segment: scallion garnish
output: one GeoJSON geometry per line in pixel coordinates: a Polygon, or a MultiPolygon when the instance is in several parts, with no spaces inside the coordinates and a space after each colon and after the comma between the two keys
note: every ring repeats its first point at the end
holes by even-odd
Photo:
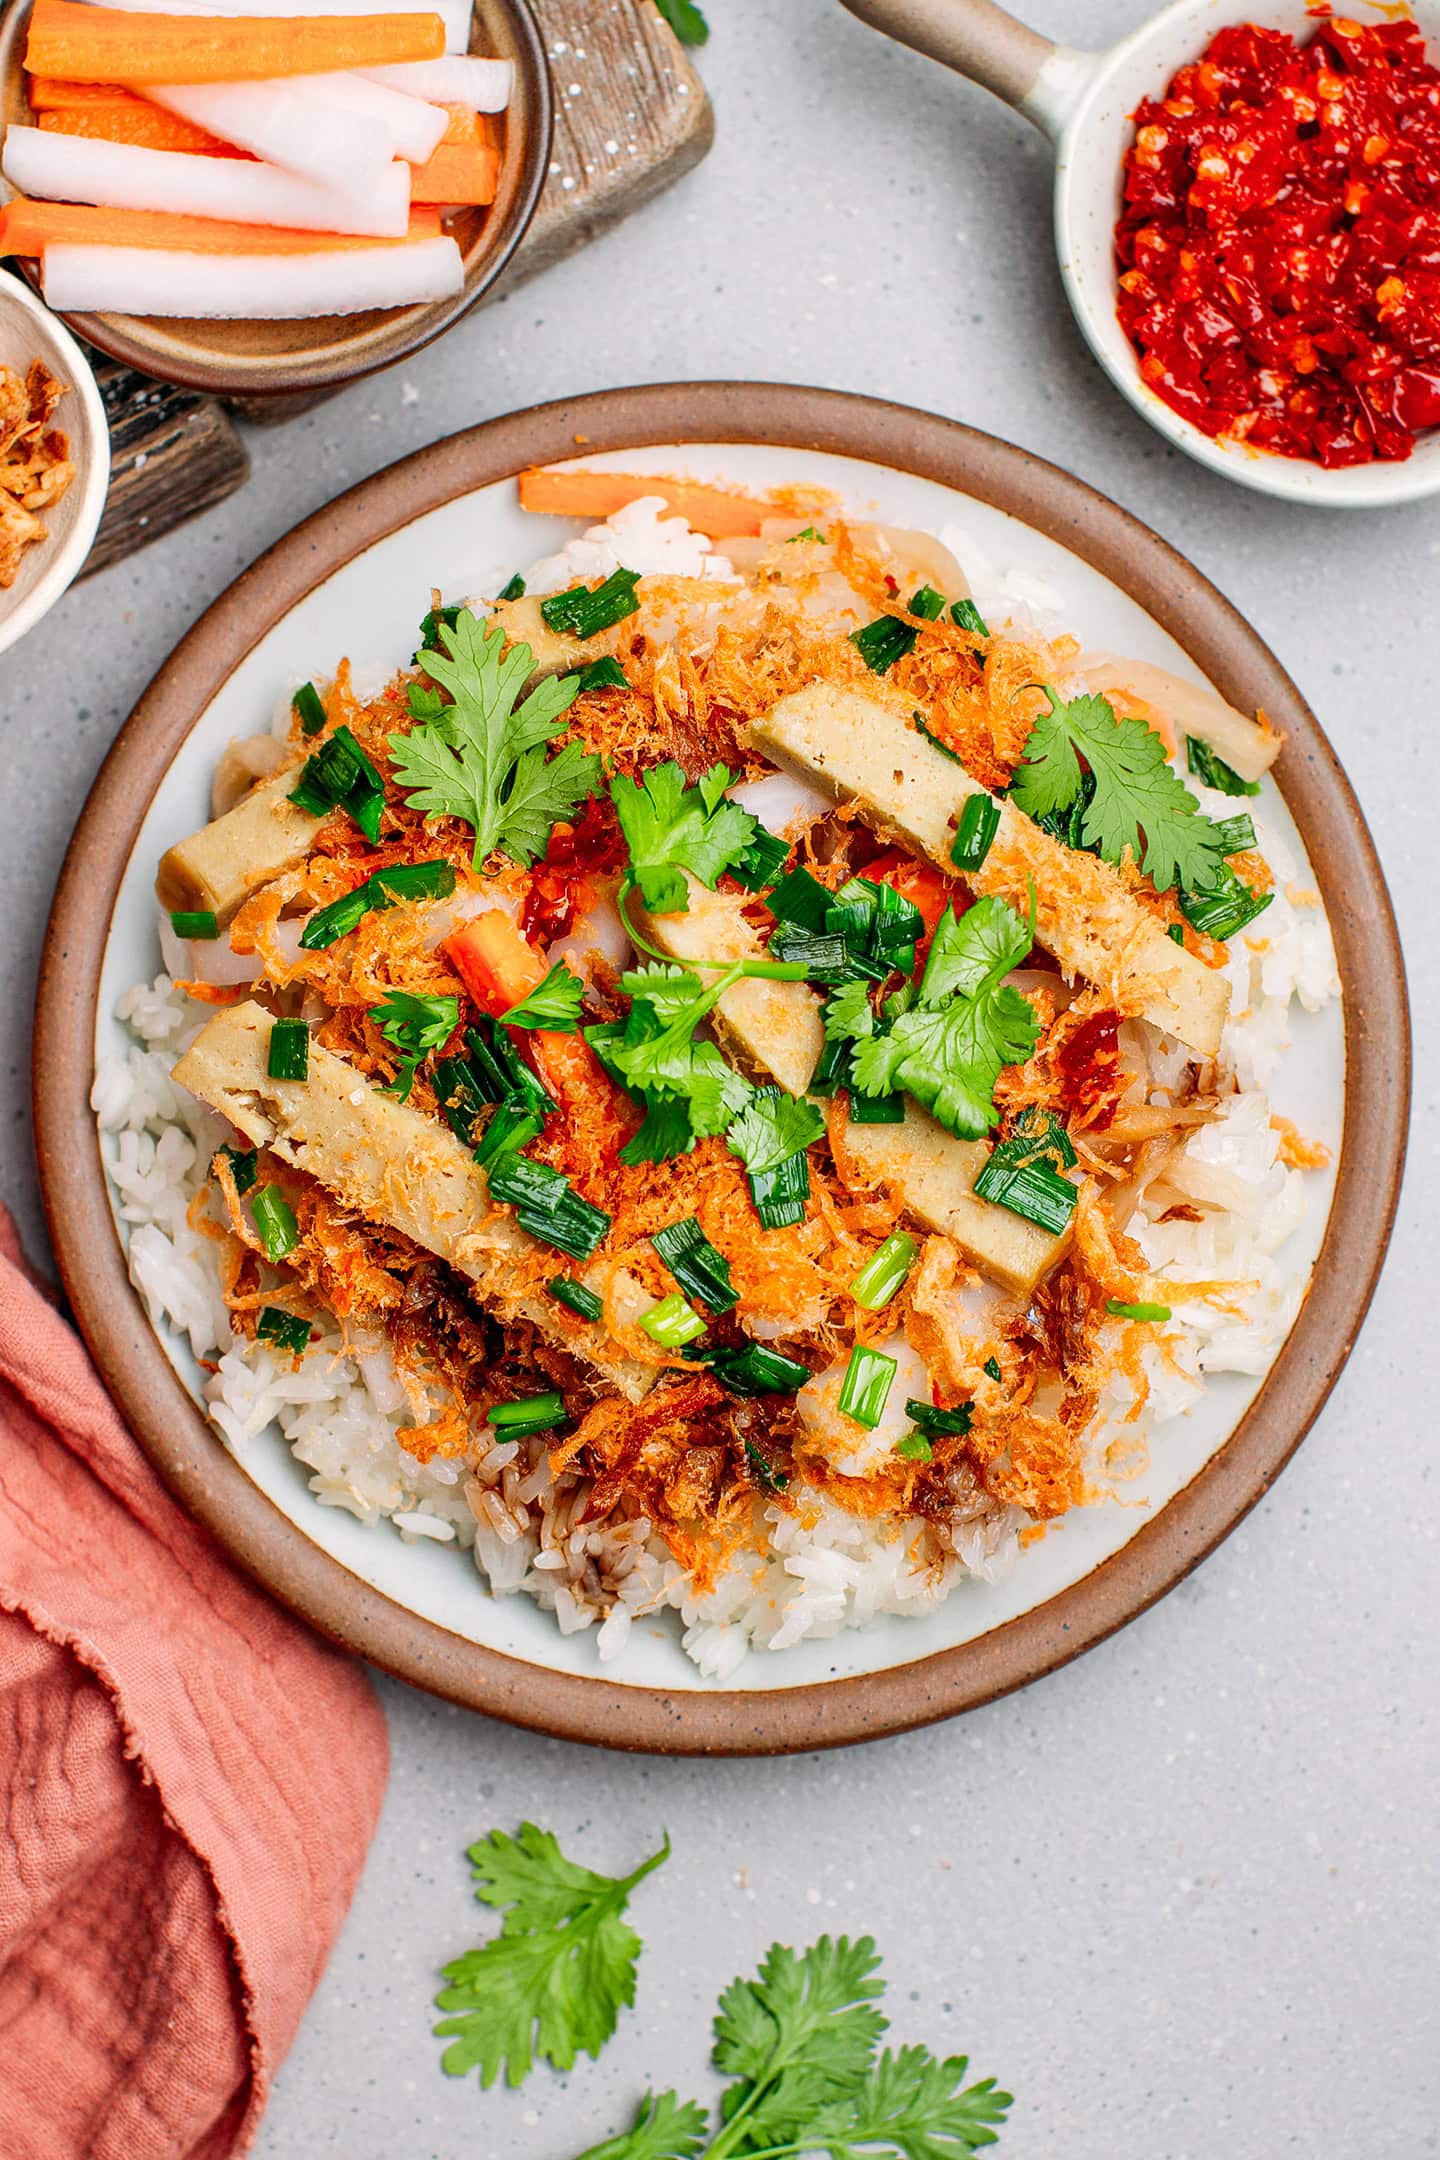
{"type": "Polygon", "coordinates": [[[219,1149],[218,1154],[227,1160],[237,1195],[243,1195],[254,1186],[258,1173],[258,1150],[239,1150],[227,1144],[219,1149]]]}
{"type": "Polygon", "coordinates": [[[177,937],[188,940],[215,940],[218,935],[218,924],[216,915],[213,911],[201,910],[185,911],[171,911],[170,919],[172,928],[177,937]]]}
{"type": "Polygon", "coordinates": [[[267,1075],[273,1079],[303,1082],[308,1077],[309,1028],[302,1019],[277,1019],[272,1026],[268,1046],[267,1075]]]}
{"type": "Polygon", "coordinates": [[[438,635],[439,628],[442,624],[453,629],[459,616],[463,611],[462,604],[457,603],[434,610],[427,611],[420,624],[420,652],[427,649],[440,650],[438,635]]]}
{"type": "Polygon", "coordinates": [[[833,1097],[848,1078],[851,1049],[851,1043],[843,1038],[826,1038],[807,1089],[807,1093],[824,1098],[833,1097]]]}
{"type": "Polygon", "coordinates": [[[256,1326],[257,1338],[275,1343],[277,1347],[298,1356],[308,1346],[313,1330],[310,1321],[277,1307],[265,1307],[260,1312],[256,1326]]]}
{"type": "Polygon", "coordinates": [[[813,542],[821,544],[826,544],[824,535],[812,525],[808,525],[798,532],[792,535],[786,544],[794,544],[800,542],[813,542]]]}
{"type": "Polygon", "coordinates": [[[706,1333],[706,1324],[680,1292],[671,1293],[639,1317],[638,1324],[661,1348],[676,1351],[706,1333]]]}
{"type": "Polygon", "coordinates": [[[827,912],[835,898],[835,894],[802,866],[798,866],[775,884],[766,897],[765,904],[778,921],[797,925],[814,933],[823,933],[827,912]]]}
{"type": "Polygon", "coordinates": [[[600,1296],[572,1277],[558,1274],[547,1283],[550,1295],[580,1318],[590,1322],[599,1321],[603,1315],[603,1302],[600,1296]]]}
{"type": "Polygon", "coordinates": [[[919,1251],[916,1241],[906,1233],[894,1232],[886,1239],[852,1281],[849,1291],[854,1301],[869,1310],[876,1310],[888,1303],[904,1283],[919,1251]]]}
{"type": "Polygon", "coordinates": [[[937,620],[944,611],[945,602],[942,594],[927,583],[918,588],[908,603],[908,612],[929,621],[937,620]]]}
{"type": "Polygon", "coordinates": [[[993,1355],[985,1361],[982,1370],[997,1383],[1003,1382],[1003,1372],[998,1360],[993,1355]]]}
{"type": "Polygon", "coordinates": [[[959,871],[972,874],[983,866],[997,832],[1001,813],[999,804],[988,793],[980,792],[967,797],[958,821],[956,835],[951,850],[951,861],[959,871]]]}
{"type": "Polygon", "coordinates": [[[543,1129],[543,1118],[525,1098],[517,1093],[506,1097],[492,1112],[481,1139],[474,1151],[474,1160],[480,1167],[488,1169],[502,1154],[519,1150],[538,1137],[543,1129]]]}
{"type": "Polygon", "coordinates": [[[749,1172],[749,1182],[754,1203],[763,1227],[772,1230],[796,1224],[804,1220],[810,1191],[808,1156],[801,1149],[772,1168],[749,1172]]]}
{"type": "Polygon", "coordinates": [[[955,602],[950,610],[952,619],[956,625],[973,635],[988,638],[991,633],[973,600],[967,597],[955,602]]]}
{"type": "Polygon", "coordinates": [[[1179,889],[1177,896],[1181,911],[1196,931],[1224,944],[1257,917],[1272,903],[1273,893],[1258,893],[1244,884],[1228,863],[1220,863],[1214,879],[1203,887],[1179,889]]]}
{"type": "Polygon", "coordinates": [[[783,871],[790,852],[789,843],[760,827],[744,854],[732,865],[730,874],[748,891],[757,892],[773,886],[783,871]]]}
{"type": "Polygon", "coordinates": [[[813,1377],[810,1368],[762,1345],[750,1343],[741,1348],[727,1347],[710,1350],[695,1346],[684,1352],[687,1357],[705,1364],[717,1380],[730,1392],[747,1398],[767,1393],[796,1392],[813,1377]]]}
{"type": "Polygon", "coordinates": [[[896,1442],[894,1453],[903,1459],[927,1462],[933,1460],[933,1444],[925,1435],[917,1430],[912,1430],[896,1442]]]}
{"type": "Polygon", "coordinates": [[[612,657],[604,656],[575,671],[571,678],[576,682],[578,695],[606,688],[629,688],[629,681],[619,663],[612,657]]]}
{"type": "Polygon", "coordinates": [[[1248,813],[1241,813],[1229,818],[1215,821],[1216,830],[1221,836],[1224,855],[1231,856],[1246,852],[1256,847],[1256,834],[1253,820],[1248,813]]]}
{"type": "Polygon", "coordinates": [[[956,750],[939,736],[927,723],[919,710],[912,712],[911,721],[916,731],[949,761],[963,766],[964,761],[956,750]]]}
{"type": "Polygon", "coordinates": [[[1045,1159],[1018,1161],[1002,1146],[994,1150],[974,1182],[974,1195],[1012,1211],[1054,1236],[1059,1234],[1069,1225],[1076,1202],[1076,1188],[1045,1159]]]}
{"type": "Polygon", "coordinates": [[[582,583],[540,602],[540,612],[550,630],[582,639],[590,638],[639,610],[636,594],[640,574],[623,568],[615,571],[592,591],[582,583]]]}
{"type": "Polygon", "coordinates": [[[1170,940],[1180,946],[1184,946],[1184,925],[1177,923],[1167,924],[1166,935],[1170,940]]]}
{"type": "Polygon", "coordinates": [[[913,1398],[906,1401],[905,1410],[915,1426],[931,1439],[950,1436],[965,1436],[970,1432],[973,1418],[973,1406],[968,1400],[948,1410],[913,1398]]]}
{"type": "Polygon", "coordinates": [[[251,1203],[254,1222],[266,1258],[273,1263],[284,1259],[297,1245],[299,1238],[298,1225],[293,1209],[281,1191],[276,1186],[266,1185],[255,1190],[251,1203]]]}
{"type": "Polygon", "coordinates": [[[448,861],[442,859],[426,863],[391,866],[376,872],[359,887],[311,915],[301,935],[300,943],[305,950],[321,950],[357,928],[367,913],[383,910],[401,902],[449,897],[454,889],[454,869],[448,861]]]}
{"type": "Polygon", "coordinates": [[[326,724],[327,717],[324,705],[312,682],[307,682],[296,691],[292,699],[292,707],[301,725],[303,733],[308,737],[320,732],[326,724]]]}
{"type": "Polygon", "coordinates": [[[759,1482],[767,1489],[779,1492],[785,1491],[790,1481],[788,1473],[774,1467],[755,1444],[747,1438],[744,1443],[745,1454],[759,1482]]]}
{"type": "Polygon", "coordinates": [[[1199,738],[1192,736],[1187,739],[1187,762],[1190,773],[1208,787],[1233,797],[1252,797],[1261,794],[1260,783],[1245,780],[1227,764],[1199,738]]]}
{"type": "Polygon", "coordinates": [[[1048,1158],[1057,1170],[1074,1169],[1078,1160],[1077,1153],[1062,1120],[1052,1111],[1032,1105],[1022,1110],[1015,1121],[1011,1137],[1002,1144],[1002,1151],[1017,1162],[1048,1158]]]}
{"type": "Polygon", "coordinates": [[[532,1433],[549,1429],[567,1420],[563,1397],[557,1389],[530,1397],[516,1399],[492,1406],[487,1419],[498,1438],[505,1442],[532,1433]]]}
{"type": "Polygon", "coordinates": [[[873,963],[861,957],[839,932],[814,932],[792,922],[781,922],[772,935],[768,949],[770,958],[804,967],[806,980],[833,987],[863,978],[881,981],[889,971],[889,965],[873,963]]]}
{"type": "Polygon", "coordinates": [[[312,815],[323,817],[336,808],[343,809],[372,844],[378,841],[385,794],[380,774],[347,727],[341,726],[306,762],[288,799],[312,815]]]}
{"type": "Polygon", "coordinates": [[[727,1310],[737,1302],[728,1261],[705,1235],[697,1219],[692,1215],[652,1234],[651,1243],[685,1293],[703,1302],[714,1314],[727,1310]]]}
{"type": "Polygon", "coordinates": [[[518,1224],[531,1235],[576,1259],[588,1259],[602,1242],[612,1224],[610,1215],[582,1198],[566,1175],[515,1152],[503,1152],[495,1159],[488,1172],[491,1197],[514,1207],[518,1224]]]}
{"type": "Polygon", "coordinates": [[[852,1350],[837,1400],[837,1408],[840,1414],[871,1430],[878,1424],[898,1369],[897,1360],[864,1344],[856,1344],[852,1350]]]}
{"type": "Polygon", "coordinates": [[[1107,1299],[1106,1309],[1108,1314],[1133,1322],[1159,1324],[1167,1322],[1171,1319],[1171,1308],[1165,1304],[1145,1302],[1128,1303],[1120,1300],[1107,1299]]]}
{"type": "Polygon", "coordinates": [[[848,1095],[849,1120],[852,1125],[862,1126],[903,1124],[905,1116],[904,1094],[897,1091],[869,1097],[851,1085],[848,1095]]]}
{"type": "Polygon", "coordinates": [[[918,629],[894,616],[882,616],[848,635],[869,669],[876,674],[884,674],[900,660],[913,650],[919,635],[918,629]]]}
{"type": "Polygon", "coordinates": [[[497,600],[507,602],[523,597],[526,591],[526,579],[516,572],[497,595],[497,600]]]}

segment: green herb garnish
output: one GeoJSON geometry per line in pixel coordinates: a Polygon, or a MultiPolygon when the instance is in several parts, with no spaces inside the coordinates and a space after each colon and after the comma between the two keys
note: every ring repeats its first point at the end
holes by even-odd
{"type": "Polygon", "coordinates": [[[709,28],[706,18],[694,0],[656,0],[657,9],[683,44],[702,46],[708,40],[709,28]]]}
{"type": "Polygon", "coordinates": [[[951,849],[951,862],[961,873],[973,873],[982,867],[997,833],[1000,820],[1000,806],[987,792],[977,792],[966,799],[957,826],[956,836],[951,849]]]}
{"type": "Polygon", "coordinates": [[[300,722],[303,733],[308,737],[320,732],[326,726],[327,716],[323,702],[313,683],[307,682],[296,691],[292,699],[292,708],[300,722]]]}
{"type": "Polygon", "coordinates": [[[177,937],[188,940],[210,941],[218,938],[218,924],[216,914],[209,910],[171,911],[170,917],[171,927],[177,937]]]}
{"type": "Polygon", "coordinates": [[[313,816],[323,817],[342,808],[372,845],[378,842],[385,790],[379,772],[348,728],[341,725],[305,763],[288,799],[313,816]]]}
{"type": "Polygon", "coordinates": [[[442,859],[421,864],[397,865],[376,872],[356,889],[310,915],[299,942],[306,951],[324,949],[357,928],[366,915],[406,902],[449,897],[454,889],[454,870],[449,862],[442,859]]]}
{"type": "Polygon", "coordinates": [[[541,601],[540,612],[547,626],[553,631],[583,640],[596,635],[637,611],[639,604],[636,596],[639,574],[622,568],[615,571],[591,591],[582,583],[541,601]]]}
{"type": "Polygon", "coordinates": [[[576,1259],[588,1259],[604,1239],[612,1223],[609,1214],[582,1198],[565,1174],[511,1151],[504,1151],[490,1166],[488,1175],[491,1197],[514,1207],[518,1223],[527,1233],[576,1259]]]}
{"type": "Polygon", "coordinates": [[[783,872],[791,851],[789,843],[758,825],[754,837],[744,852],[730,866],[730,873],[747,891],[758,892],[773,887],[783,872]]]}
{"type": "Polygon", "coordinates": [[[459,999],[453,995],[417,995],[395,990],[368,1014],[387,1042],[401,1054],[397,1073],[386,1089],[403,1101],[409,1098],[416,1072],[422,1060],[449,1040],[459,1026],[459,999]]]}
{"type": "Polygon", "coordinates": [[[596,1293],[572,1277],[558,1274],[547,1283],[549,1294],[580,1318],[589,1322],[598,1322],[603,1316],[603,1301],[596,1293]]]}
{"type": "Polygon", "coordinates": [[[551,1429],[567,1420],[563,1396],[554,1390],[525,1398],[519,1398],[492,1406],[488,1414],[488,1422],[502,1441],[513,1440],[535,1432],[551,1429]]]}
{"type": "Polygon", "coordinates": [[[1232,797],[1252,797],[1261,794],[1260,783],[1245,780],[1226,763],[1205,743],[1191,735],[1187,740],[1187,763],[1190,773],[1204,785],[1232,797]]]}
{"type": "Polygon", "coordinates": [[[523,999],[500,1016],[505,1026],[573,1034],[578,1029],[584,996],[584,984],[563,962],[551,968],[543,980],[523,999]]]}
{"type": "Polygon", "coordinates": [[[769,1393],[794,1393],[813,1377],[810,1367],[755,1342],[741,1347],[723,1347],[711,1350],[693,1346],[685,1354],[693,1360],[702,1363],[725,1388],[735,1394],[747,1398],[769,1393]]]}
{"type": "Polygon", "coordinates": [[[256,1325],[256,1334],[259,1339],[273,1343],[277,1348],[296,1356],[302,1353],[309,1344],[313,1331],[311,1322],[278,1307],[265,1307],[260,1311],[256,1325]]]}
{"type": "Polygon", "coordinates": [[[266,1185],[255,1189],[251,1202],[253,1218],[265,1257],[274,1264],[284,1260],[299,1242],[298,1223],[291,1205],[277,1186],[266,1185]]]}
{"type": "Polygon", "coordinates": [[[687,912],[684,870],[713,891],[722,873],[743,857],[756,837],[759,823],[752,814],[728,800],[725,792],[736,776],[720,763],[715,765],[693,786],[687,786],[681,766],[669,760],[647,771],[638,783],[619,773],[610,779],[610,793],[630,855],[624,889],[638,889],[645,908],[653,913],[687,912]]]}
{"type": "Polygon", "coordinates": [[[1111,1298],[1107,1300],[1106,1309],[1109,1315],[1140,1323],[1162,1324],[1172,1319],[1171,1308],[1166,1304],[1145,1302],[1129,1303],[1111,1298]]]}
{"type": "Polygon", "coordinates": [[[825,1118],[813,1104],[774,1086],[756,1090],[725,1132],[726,1145],[746,1164],[752,1195],[764,1228],[775,1229],[804,1220],[810,1187],[806,1149],[826,1134],[825,1118]]]}
{"type": "Polygon", "coordinates": [[[497,595],[497,600],[501,602],[509,602],[524,597],[526,590],[526,580],[521,574],[515,573],[497,595]]]}
{"type": "Polygon", "coordinates": [[[629,682],[621,666],[613,657],[604,656],[573,672],[567,679],[574,680],[577,685],[577,694],[582,695],[605,688],[629,688],[629,682]]]}
{"type": "Polygon", "coordinates": [[[1019,1160],[1007,1151],[1008,1144],[995,1148],[975,1180],[973,1188],[976,1197],[1007,1208],[1052,1235],[1059,1235],[1069,1225],[1076,1202],[1076,1187],[1044,1159],[1019,1160]]]}
{"type": "Polygon", "coordinates": [[[639,1317],[638,1324],[661,1348],[676,1351],[706,1333],[706,1323],[688,1302],[679,1290],[668,1295],[639,1317]]]}
{"type": "Polygon", "coordinates": [[[973,1403],[964,1402],[949,1410],[913,1398],[906,1401],[905,1410],[915,1427],[931,1440],[940,1437],[964,1437],[970,1432],[973,1419],[973,1403]]]}
{"type": "Polygon", "coordinates": [[[307,1024],[301,1019],[277,1019],[272,1026],[268,1043],[267,1077],[285,1081],[304,1082],[308,1076],[310,1034],[307,1024]]]}
{"type": "Polygon", "coordinates": [[[1274,893],[1258,893],[1244,883],[1228,863],[1219,863],[1202,886],[1182,888],[1178,896],[1180,910],[1195,930],[1220,942],[1228,941],[1269,907],[1274,893]]]}
{"type": "Polygon", "coordinates": [[[870,1310],[880,1309],[894,1297],[905,1281],[918,1254],[918,1247],[914,1239],[904,1232],[894,1232],[886,1239],[851,1282],[850,1293],[855,1302],[870,1310]]]}
{"type": "Polygon", "coordinates": [[[953,623],[973,635],[989,639],[990,631],[973,600],[967,597],[954,603],[950,611],[953,623]]]}
{"type": "Polygon", "coordinates": [[[236,1193],[242,1196],[254,1186],[258,1173],[258,1150],[240,1150],[224,1144],[218,1151],[215,1161],[222,1157],[228,1162],[236,1193]]]}
{"type": "Polygon", "coordinates": [[[903,1459],[927,1462],[933,1461],[934,1451],[932,1442],[924,1433],[913,1429],[895,1443],[894,1453],[903,1459]]]}
{"type": "Polygon", "coordinates": [[[852,1350],[837,1399],[838,1413],[871,1430],[878,1424],[898,1370],[897,1360],[864,1344],[856,1344],[852,1350]]]}
{"type": "Polygon", "coordinates": [[[716,1315],[733,1307],[737,1300],[728,1260],[706,1237],[696,1217],[691,1216],[652,1233],[651,1243],[687,1296],[699,1299],[716,1315]]]}

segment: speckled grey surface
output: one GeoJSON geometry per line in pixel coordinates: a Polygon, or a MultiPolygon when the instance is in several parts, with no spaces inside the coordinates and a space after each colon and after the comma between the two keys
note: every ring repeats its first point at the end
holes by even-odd
{"type": "MultiPolygon", "coordinates": [[[[1045,147],[998,105],[877,40],[826,0],[711,0],[717,31],[702,61],[719,109],[719,142],[707,166],[625,228],[395,373],[253,442],[256,471],[248,490],[187,530],[78,590],[0,669],[8,821],[3,852],[3,1192],[40,1248],[27,1107],[27,1016],[56,863],[96,765],[139,690],[193,616],[264,546],[335,492],[411,448],[488,415],[562,392],[692,374],[812,380],[931,406],[1018,441],[1095,482],[1179,544],[1248,612],[1313,699],[1365,802],[1406,930],[1420,1027],[1415,1141],[1402,1219],[1373,1315],[1329,1408],[1275,1492],[1196,1577],[1110,1645],[1024,1695],[927,1734],[822,1759],[705,1766],[608,1757],[513,1733],[385,1683],[396,1760],[384,1821],[347,1929],[276,2091],[258,2149],[265,2160],[563,2160],[617,2126],[647,2078],[707,2092],[706,2023],[718,1988],[774,1939],[872,1928],[887,1954],[896,2033],[970,2055],[1020,2096],[1001,2150],[1013,2160],[1409,2159],[1440,2150],[1436,1835],[1435,1223],[1437,1212],[1433,718],[1440,509],[1325,517],[1247,497],[1167,450],[1095,372],[1066,313],[1048,241],[1045,147]],[[480,1831],[529,1814],[602,1867],[631,1865],[666,1824],[676,1855],[638,1899],[646,1950],[637,2005],[601,2062],[500,2095],[440,2076],[426,2008],[438,1964],[477,1936],[461,1848],[480,1831]]],[[[1074,43],[1104,42],[1140,18],[1138,0],[1038,0],[1033,18],[1074,43]]]]}

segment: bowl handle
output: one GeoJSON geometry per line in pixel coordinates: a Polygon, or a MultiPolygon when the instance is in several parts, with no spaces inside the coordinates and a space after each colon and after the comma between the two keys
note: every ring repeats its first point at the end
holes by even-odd
{"type": "Polygon", "coordinates": [[[971,79],[1008,103],[1053,139],[1059,136],[1102,56],[1078,52],[1047,39],[990,0],[840,0],[849,11],[881,32],[971,79]]]}

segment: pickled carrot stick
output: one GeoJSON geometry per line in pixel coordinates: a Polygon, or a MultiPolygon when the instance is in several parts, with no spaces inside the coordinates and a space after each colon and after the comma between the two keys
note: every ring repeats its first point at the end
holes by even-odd
{"type": "Polygon", "coordinates": [[[43,110],[36,115],[39,128],[46,132],[162,150],[248,161],[250,154],[138,97],[73,109],[43,110]]]}
{"type": "Polygon", "coordinates": [[[86,140],[14,125],[6,131],[0,168],[21,194],[73,204],[103,205],[112,210],[151,211],[249,224],[396,239],[407,238],[410,203],[410,168],[396,162],[379,168],[374,182],[363,190],[344,192],[257,161],[229,161],[98,140],[86,140]]]}
{"type": "Polygon", "coordinates": [[[458,245],[447,237],[401,242],[324,242],[319,235],[304,235],[314,245],[305,251],[210,254],[145,246],[50,244],[43,257],[42,289],[49,306],[61,312],[93,311],[194,318],[282,319],[359,313],[445,299],[463,291],[464,269],[458,245]]]}
{"type": "Polygon", "coordinates": [[[76,81],[190,83],[254,80],[440,58],[445,52],[445,27],[439,13],[336,17],[294,17],[264,23],[242,18],[136,13],[85,4],[85,0],[34,0],[24,62],[33,73],[76,81]]]}
{"type": "Polygon", "coordinates": [[[498,183],[500,161],[498,153],[487,145],[442,145],[425,164],[412,168],[411,199],[414,203],[477,206],[493,203],[498,183]]]}
{"type": "Polygon", "coordinates": [[[518,475],[520,507],[534,512],[602,520],[640,497],[662,497],[671,513],[685,518],[693,529],[713,539],[758,535],[762,520],[775,514],[773,506],[731,491],[681,479],[648,475],[628,475],[585,468],[560,469],[532,468],[518,475]]]}
{"type": "Polygon", "coordinates": [[[479,119],[474,111],[462,105],[446,104],[445,108],[449,116],[446,132],[442,139],[441,147],[453,145],[478,145],[485,140],[479,119]]]}
{"type": "MultiPolygon", "coordinates": [[[[170,15],[224,17],[263,20],[294,17],[302,8],[308,17],[361,16],[440,13],[446,25],[446,50],[464,55],[468,47],[471,21],[471,0],[166,0],[164,12],[170,15]]],[[[155,0],[102,0],[108,8],[134,13],[155,12],[155,0]]]]}
{"type": "Polygon", "coordinates": [[[110,103],[120,99],[134,99],[137,95],[118,83],[79,83],[32,74],[27,77],[28,100],[32,110],[69,109],[110,103]]]}
{"type": "Polygon", "coordinates": [[[43,256],[56,246],[97,247],[109,252],[145,249],[213,255],[307,255],[403,247],[442,236],[437,211],[425,209],[412,212],[406,234],[402,239],[344,236],[329,232],[236,223],[220,218],[32,200],[18,196],[0,207],[0,255],[43,256]]]}

